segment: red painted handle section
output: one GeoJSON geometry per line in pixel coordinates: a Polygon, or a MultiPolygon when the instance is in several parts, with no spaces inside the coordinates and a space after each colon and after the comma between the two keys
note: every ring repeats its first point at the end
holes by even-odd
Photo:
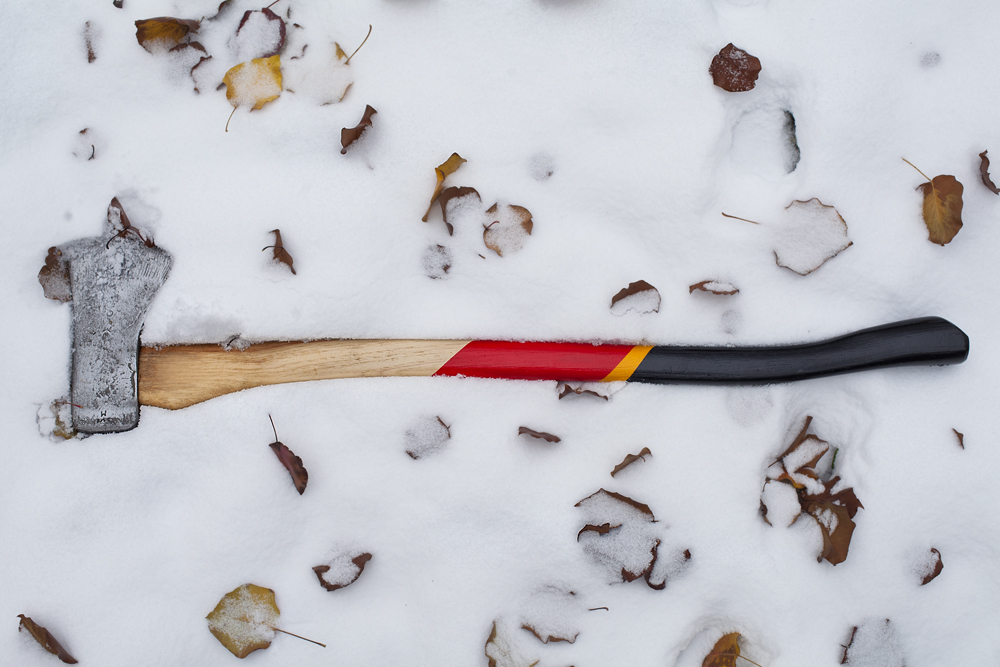
{"type": "Polygon", "coordinates": [[[632,349],[632,345],[595,345],[578,343],[476,341],[472,341],[464,347],[436,372],[436,376],[458,376],[531,380],[585,381],[599,381],[608,376],[632,349]]]}

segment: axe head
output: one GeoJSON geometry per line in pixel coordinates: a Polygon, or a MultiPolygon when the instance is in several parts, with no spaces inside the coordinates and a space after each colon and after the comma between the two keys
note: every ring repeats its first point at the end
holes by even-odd
{"type": "Polygon", "coordinates": [[[145,314],[157,290],[164,283],[172,263],[171,255],[159,247],[149,247],[133,235],[111,237],[112,231],[107,236],[83,239],[59,247],[60,259],[68,270],[72,309],[72,325],[73,331],[71,385],[72,421],[76,431],[87,433],[103,433],[129,430],[137,425],[139,416],[137,385],[139,337],[145,314]]]}

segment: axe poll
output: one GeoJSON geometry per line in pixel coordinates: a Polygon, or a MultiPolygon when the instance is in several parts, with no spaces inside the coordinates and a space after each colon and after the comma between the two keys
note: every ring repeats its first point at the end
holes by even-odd
{"type": "Polygon", "coordinates": [[[400,376],[463,376],[528,380],[591,381],[634,381],[657,383],[748,384],[782,383],[843,373],[907,365],[938,365],[962,363],[968,356],[969,339],[963,331],[943,318],[926,317],[878,326],[818,342],[778,346],[663,346],[543,342],[435,340],[319,340],[303,342],[262,342],[240,350],[214,345],[176,345],[164,347],[139,347],[143,318],[157,291],[166,279],[173,261],[168,252],[127,234],[77,240],[50,251],[51,274],[63,275],[69,284],[60,290],[72,304],[72,350],[71,395],[73,427],[81,433],[106,433],[130,430],[138,424],[140,405],[177,409],[232,392],[270,384],[341,378],[400,376]]]}

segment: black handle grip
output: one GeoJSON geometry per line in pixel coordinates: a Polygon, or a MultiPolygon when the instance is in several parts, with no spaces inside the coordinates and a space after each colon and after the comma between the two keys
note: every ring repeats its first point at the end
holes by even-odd
{"type": "Polygon", "coordinates": [[[937,317],[925,317],[878,326],[816,343],[775,347],[653,347],[629,379],[635,381],[654,383],[690,383],[729,384],[779,383],[879,368],[912,365],[940,365],[961,363],[967,359],[969,348],[969,337],[952,323],[937,317]]]}

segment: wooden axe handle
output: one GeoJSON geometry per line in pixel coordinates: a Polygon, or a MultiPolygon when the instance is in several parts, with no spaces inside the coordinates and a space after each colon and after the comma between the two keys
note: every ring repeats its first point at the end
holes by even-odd
{"type": "Polygon", "coordinates": [[[792,381],[891,366],[953,364],[967,359],[969,338],[956,326],[941,318],[927,317],[867,329],[820,342],[797,345],[758,347],[652,346],[570,343],[431,340],[325,340],[306,342],[271,342],[252,345],[244,350],[227,350],[218,345],[188,345],[140,349],[138,391],[140,404],[175,410],[221,395],[258,386],[303,381],[344,378],[400,376],[463,376],[530,380],[593,381],[637,381],[659,383],[759,384],[792,381]]]}

